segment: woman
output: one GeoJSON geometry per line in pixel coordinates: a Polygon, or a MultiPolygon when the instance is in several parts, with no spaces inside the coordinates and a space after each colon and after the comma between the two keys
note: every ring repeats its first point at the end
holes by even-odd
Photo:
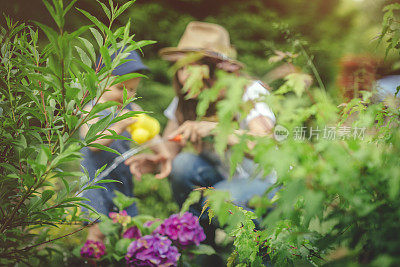
{"type": "MultiPolygon", "coordinates": [[[[164,143],[160,145],[168,148],[161,151],[169,151],[163,154],[159,153],[155,155],[143,154],[128,159],[125,164],[130,165],[130,169],[133,174],[139,177],[150,169],[156,169],[159,163],[162,167],[162,172],[158,175],[158,179],[169,175],[174,196],[179,205],[183,203],[192,190],[197,187],[213,187],[231,192],[234,202],[239,205],[245,205],[249,199],[255,195],[262,195],[275,181],[275,174],[270,174],[265,180],[262,174],[255,174],[256,166],[251,159],[246,158],[237,170],[232,180],[228,181],[229,172],[226,166],[214,152],[207,147],[207,143],[202,141],[204,137],[212,135],[217,123],[211,119],[215,116],[217,102],[225,97],[221,93],[217,101],[209,106],[204,119],[197,120],[196,110],[198,93],[211,87],[215,81],[215,71],[219,69],[239,75],[240,70],[244,65],[233,59],[234,51],[230,44],[229,35],[227,31],[219,25],[201,22],[190,22],[187,27],[177,47],[173,48],[165,48],[160,51],[162,58],[172,62],[190,62],[189,66],[201,68],[205,70],[202,88],[188,87],[190,73],[188,64],[179,68],[175,74],[173,84],[176,96],[164,113],[169,120],[164,132],[164,138],[169,139],[178,135],[182,136],[181,141],[164,143]],[[180,152],[188,140],[193,143],[198,153],[180,152]],[[248,179],[253,176],[259,179],[248,179]]],[[[250,134],[261,135],[270,135],[276,119],[266,103],[256,101],[260,96],[268,94],[268,90],[259,82],[249,81],[249,85],[244,89],[243,100],[255,102],[254,106],[240,128],[248,130],[250,134]]],[[[201,210],[201,205],[195,205],[189,210],[199,217],[201,210]]],[[[232,136],[227,144],[232,145],[237,140],[232,136]]]]}

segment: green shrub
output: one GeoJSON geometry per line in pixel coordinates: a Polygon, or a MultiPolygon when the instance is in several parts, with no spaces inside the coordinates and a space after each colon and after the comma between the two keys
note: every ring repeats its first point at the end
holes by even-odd
{"type": "MultiPolygon", "coordinates": [[[[94,182],[87,184],[88,173],[65,171],[65,164],[81,158],[80,149],[86,146],[95,146],[101,149],[111,151],[106,147],[92,143],[100,138],[122,138],[115,133],[105,131],[109,125],[122,119],[137,114],[133,111],[114,118],[109,116],[92,125],[83,141],[76,137],[79,127],[97,116],[96,113],[104,109],[117,107],[118,102],[96,103],[91,113],[82,110],[89,101],[98,99],[110,85],[140,76],[140,74],[129,74],[115,78],[110,75],[115,67],[122,63],[128,52],[153,42],[149,41],[134,42],[129,23],[122,27],[112,31],[113,21],[125,10],[132,5],[132,0],[117,8],[110,0],[110,7],[102,6],[109,20],[109,25],[105,25],[84,10],[80,10],[94,25],[83,26],[71,33],[64,30],[65,15],[73,6],[73,0],[65,7],[62,0],[53,0],[52,4],[44,3],[57,25],[57,30],[37,22],[33,26],[11,21],[7,16],[7,28],[1,28],[0,39],[0,116],[1,120],[0,135],[1,148],[0,175],[0,265],[23,262],[28,265],[37,264],[38,257],[44,256],[45,251],[37,252],[38,247],[59,238],[73,234],[73,232],[60,236],[52,236],[42,229],[56,227],[61,224],[70,224],[86,220],[78,213],[80,205],[93,209],[80,202],[85,198],[79,197],[82,191],[92,188],[102,188],[94,182]],[[39,28],[43,31],[49,43],[41,49],[38,44],[39,28]],[[96,43],[80,37],[85,31],[93,34],[96,43]],[[110,55],[122,47],[126,47],[125,52],[120,52],[111,63],[110,55]],[[97,55],[105,65],[101,70],[96,62],[97,55]],[[56,184],[63,184],[61,191],[56,191],[56,184]],[[101,53],[95,53],[95,46],[101,53]]],[[[135,99],[125,99],[124,107],[135,99]]]]}

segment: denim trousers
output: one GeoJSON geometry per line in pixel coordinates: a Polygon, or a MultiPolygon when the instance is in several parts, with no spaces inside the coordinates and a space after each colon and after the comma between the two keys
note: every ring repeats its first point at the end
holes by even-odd
{"type": "MultiPolygon", "coordinates": [[[[250,173],[256,169],[254,162],[249,159],[245,159],[243,166],[248,171],[243,171],[234,175],[232,179],[226,179],[223,174],[215,163],[210,161],[206,156],[183,152],[175,157],[172,163],[172,170],[170,176],[170,181],[174,197],[180,208],[193,189],[200,187],[213,187],[218,190],[227,191],[231,194],[233,203],[244,208],[249,200],[256,195],[263,195],[267,189],[275,183],[276,179],[276,173],[274,172],[263,178],[261,174],[253,178],[250,173]]],[[[201,215],[202,206],[200,202],[196,205],[192,205],[189,211],[193,214],[197,216],[201,215]]],[[[267,197],[272,198],[275,192],[271,192],[267,197]]]]}

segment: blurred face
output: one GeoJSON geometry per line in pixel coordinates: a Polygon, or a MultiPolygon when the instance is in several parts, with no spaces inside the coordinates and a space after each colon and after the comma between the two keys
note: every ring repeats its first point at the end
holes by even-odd
{"type": "MultiPolygon", "coordinates": [[[[211,62],[207,61],[205,64],[203,61],[198,61],[184,66],[177,71],[176,75],[179,82],[183,87],[188,80],[191,74],[191,72],[187,69],[191,66],[205,67],[207,73],[207,77],[204,77],[203,81],[207,80],[207,84],[212,86],[214,82],[213,78],[209,78],[210,73],[210,68],[215,68],[218,69],[225,71],[229,73],[236,73],[240,70],[240,66],[231,62],[227,61],[222,61],[216,64],[215,64],[217,62],[211,62]],[[210,67],[212,63],[216,65],[210,67]]],[[[225,96],[225,91],[223,88],[220,92],[218,99],[219,100],[223,99],[225,96]]],[[[198,94],[194,93],[194,98],[196,98],[198,94]]],[[[204,87],[199,90],[201,91],[205,89],[207,88],[205,87],[204,87]]],[[[190,93],[190,88],[188,88],[188,93],[190,93]]]]}
{"type": "Polygon", "coordinates": [[[196,62],[189,65],[186,65],[179,69],[176,74],[177,79],[179,82],[185,89],[187,96],[190,96],[190,98],[197,98],[198,94],[202,91],[207,88],[205,84],[211,84],[213,80],[209,78],[210,73],[209,67],[210,66],[196,62]],[[194,87],[190,87],[186,88],[184,87],[189,85],[187,83],[191,75],[196,75],[192,78],[191,82],[194,87]],[[200,79],[200,81],[196,82],[197,85],[193,85],[194,80],[193,79],[200,79]],[[193,69],[198,67],[200,69],[193,69]]]}
{"type": "MultiPolygon", "coordinates": [[[[188,66],[185,66],[183,67],[177,71],[177,76],[178,80],[180,83],[180,84],[184,85],[189,77],[190,76],[190,72],[188,70],[188,66]]],[[[193,64],[191,65],[195,65],[199,66],[199,64],[193,64]]]]}
{"type": "Polygon", "coordinates": [[[103,96],[106,100],[112,101],[123,102],[123,91],[125,86],[125,89],[126,87],[128,99],[129,98],[133,97],[136,93],[137,88],[140,82],[140,77],[139,77],[124,81],[126,82],[116,84],[110,87],[109,88],[110,91],[105,92],[103,96]]]}

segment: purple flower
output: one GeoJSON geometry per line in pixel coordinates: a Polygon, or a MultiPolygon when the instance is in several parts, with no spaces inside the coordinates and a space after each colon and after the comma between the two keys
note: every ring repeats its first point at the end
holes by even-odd
{"type": "Polygon", "coordinates": [[[129,228],[124,232],[123,237],[123,238],[127,238],[132,239],[132,238],[137,239],[141,237],[141,233],[139,229],[135,226],[129,228]]]}
{"type": "Polygon", "coordinates": [[[154,235],[147,235],[140,238],[134,241],[129,245],[127,254],[125,258],[128,266],[161,266],[165,267],[170,266],[176,266],[180,255],[177,248],[173,246],[171,241],[167,237],[156,234],[154,235]]]}
{"type": "Polygon", "coordinates": [[[91,258],[98,259],[102,257],[105,253],[105,245],[100,241],[87,240],[83,247],[81,249],[81,256],[85,258],[91,258]]]}
{"type": "Polygon", "coordinates": [[[157,228],[155,232],[167,236],[172,240],[183,246],[194,245],[192,244],[198,245],[206,238],[203,229],[200,225],[197,217],[188,212],[186,212],[181,216],[177,214],[172,215],[167,219],[157,228]]]}

